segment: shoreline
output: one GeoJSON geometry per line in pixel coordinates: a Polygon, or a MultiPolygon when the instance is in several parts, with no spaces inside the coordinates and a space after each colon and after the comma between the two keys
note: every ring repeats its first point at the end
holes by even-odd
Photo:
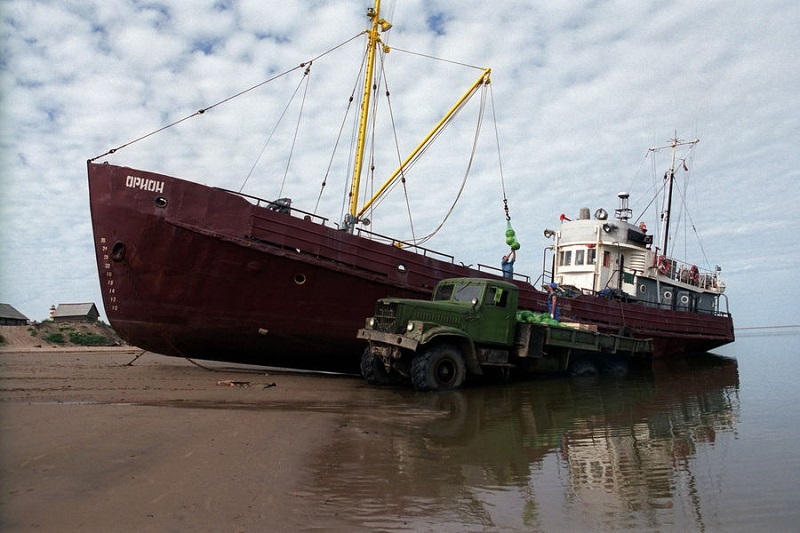
{"type": "Polygon", "coordinates": [[[322,503],[302,497],[315,472],[311,469],[348,414],[347,405],[365,401],[356,397],[364,390],[362,379],[351,376],[298,373],[273,369],[238,368],[210,362],[202,368],[186,360],[147,353],[130,364],[138,348],[0,350],[0,468],[1,472],[0,527],[3,531],[53,530],[84,531],[160,531],[165,530],[232,531],[303,528],[322,503]]]}

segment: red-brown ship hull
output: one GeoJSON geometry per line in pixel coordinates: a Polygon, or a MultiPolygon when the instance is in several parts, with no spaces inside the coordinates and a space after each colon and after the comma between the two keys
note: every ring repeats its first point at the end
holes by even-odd
{"type": "MultiPolygon", "coordinates": [[[[233,193],[162,175],[114,165],[88,163],[92,223],[104,306],[112,327],[129,343],[150,351],[175,356],[292,368],[357,371],[364,345],[356,339],[356,331],[373,312],[376,300],[386,296],[427,297],[438,280],[450,277],[493,275],[456,264],[450,257],[419,248],[413,251],[386,242],[347,233],[325,224],[324,219],[280,212],[233,193]]],[[[562,299],[562,319],[596,325],[601,331],[615,333],[626,326],[638,337],[653,338],[657,356],[706,351],[734,340],[732,318],[668,310],[586,296],[562,299]]],[[[522,305],[537,312],[546,309],[545,294],[527,283],[520,283],[522,305]]]]}

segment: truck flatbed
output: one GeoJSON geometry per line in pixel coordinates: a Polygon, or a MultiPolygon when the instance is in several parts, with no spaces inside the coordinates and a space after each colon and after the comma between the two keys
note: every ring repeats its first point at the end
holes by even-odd
{"type": "Polygon", "coordinates": [[[652,355],[652,341],[648,339],[639,339],[616,335],[603,334],[594,331],[549,325],[522,323],[518,325],[515,341],[519,357],[541,357],[548,347],[558,347],[579,350],[586,352],[600,352],[610,354],[623,353],[630,356],[639,356],[644,357],[652,355]]]}

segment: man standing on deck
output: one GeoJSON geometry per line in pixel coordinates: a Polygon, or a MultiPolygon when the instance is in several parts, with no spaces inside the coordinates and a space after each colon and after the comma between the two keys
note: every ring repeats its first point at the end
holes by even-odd
{"type": "Polygon", "coordinates": [[[516,255],[516,251],[511,248],[510,253],[502,257],[501,266],[501,270],[502,268],[504,278],[509,279],[513,279],[513,266],[515,261],[516,255]]]}
{"type": "Polygon", "coordinates": [[[548,297],[548,310],[550,314],[550,319],[560,320],[560,310],[557,305],[557,292],[556,294],[557,284],[554,282],[552,282],[547,285],[548,297]]]}

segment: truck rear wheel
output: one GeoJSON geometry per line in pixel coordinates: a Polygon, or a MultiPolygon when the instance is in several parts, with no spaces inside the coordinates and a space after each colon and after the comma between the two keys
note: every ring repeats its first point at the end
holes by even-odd
{"type": "Polygon", "coordinates": [[[597,365],[595,363],[584,358],[577,358],[572,361],[569,366],[569,375],[574,378],[581,378],[596,377],[599,373],[597,365]]]}
{"type": "Polygon", "coordinates": [[[436,391],[456,389],[464,383],[466,375],[466,367],[463,357],[458,349],[450,345],[439,345],[425,350],[417,355],[412,361],[411,376],[412,383],[415,389],[422,391],[436,391]]]}
{"type": "Polygon", "coordinates": [[[626,361],[622,359],[611,359],[604,364],[601,369],[603,375],[614,378],[623,378],[627,376],[629,371],[629,367],[626,361]]]}
{"type": "Polygon", "coordinates": [[[381,358],[374,355],[368,347],[362,354],[360,367],[362,375],[367,382],[372,385],[387,385],[394,384],[396,380],[393,377],[387,370],[381,358]]]}

